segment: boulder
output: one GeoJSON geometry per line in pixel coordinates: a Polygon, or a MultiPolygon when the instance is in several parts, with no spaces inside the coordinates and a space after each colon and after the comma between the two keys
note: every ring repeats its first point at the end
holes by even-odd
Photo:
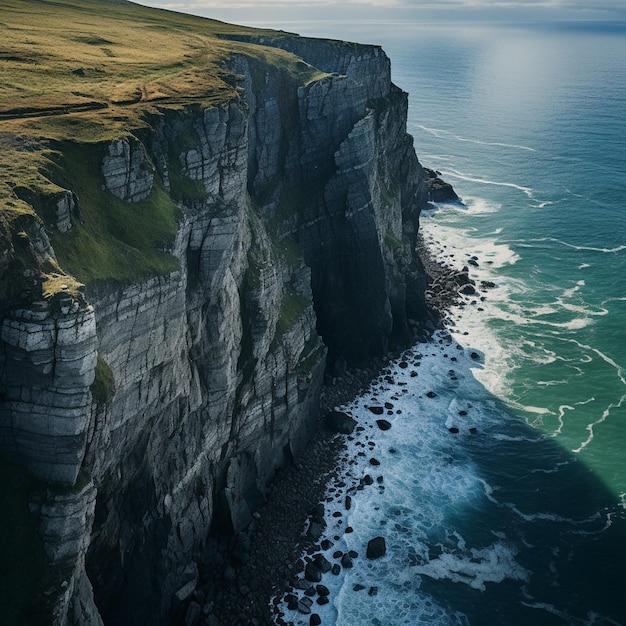
{"type": "Polygon", "coordinates": [[[327,596],[330,594],[330,590],[324,585],[320,584],[316,586],[316,590],[319,596],[327,596]]]}
{"type": "Polygon", "coordinates": [[[307,533],[308,537],[314,541],[318,541],[321,537],[323,533],[323,529],[324,529],[323,525],[317,522],[312,521],[309,526],[307,533]]]}
{"type": "Polygon", "coordinates": [[[458,202],[459,198],[451,185],[440,178],[440,173],[432,169],[424,168],[426,176],[426,184],[428,192],[428,200],[432,202],[458,202]]]}
{"type": "Polygon", "coordinates": [[[310,614],[311,610],[312,602],[310,598],[304,597],[299,600],[297,605],[297,609],[300,613],[305,614],[310,614]]]}
{"type": "Polygon", "coordinates": [[[460,288],[459,292],[464,295],[473,295],[477,292],[474,286],[470,284],[467,284],[460,288]]]}
{"type": "Polygon", "coordinates": [[[202,609],[198,603],[193,600],[189,605],[186,612],[185,619],[185,626],[196,626],[200,621],[202,613],[202,609]]]}
{"type": "Polygon", "coordinates": [[[357,423],[352,417],[343,412],[334,410],[326,414],[326,425],[332,432],[349,435],[353,433],[357,423]]]}
{"type": "Polygon", "coordinates": [[[318,567],[312,562],[308,562],[305,568],[305,579],[313,583],[318,583],[321,581],[322,573],[318,567]]]}
{"type": "Polygon", "coordinates": [[[313,563],[317,569],[319,569],[322,573],[326,573],[330,571],[332,566],[330,562],[321,554],[316,554],[313,559],[313,563]]]}
{"type": "Polygon", "coordinates": [[[370,540],[368,543],[366,555],[368,559],[376,559],[380,558],[386,554],[386,542],[384,537],[379,536],[370,540]]]}

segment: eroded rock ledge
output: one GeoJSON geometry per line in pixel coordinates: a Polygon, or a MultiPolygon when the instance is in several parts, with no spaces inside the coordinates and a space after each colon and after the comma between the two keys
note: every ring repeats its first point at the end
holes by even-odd
{"type": "MultiPolygon", "coordinates": [[[[276,470],[299,456],[315,425],[324,373],[345,371],[345,364],[386,353],[390,344],[407,343],[426,318],[425,275],[415,251],[419,212],[428,200],[424,174],[406,130],[407,95],[390,82],[389,61],[381,48],[302,38],[268,38],[252,42],[287,49],[326,74],[309,84],[299,84],[293,76],[249,53],[232,57],[232,70],[237,74],[242,96],[219,107],[188,106],[150,117],[141,132],[95,148],[101,159],[98,185],[133,211],[133,205],[167,195],[179,210],[177,235],[168,250],[178,261],[179,269],[132,284],[112,281],[88,284],[84,300],[6,310],[0,322],[0,446],[47,484],[45,495],[32,505],[39,510],[44,544],[53,572],[45,624],[165,624],[196,587],[197,569],[190,565],[202,553],[211,527],[236,532],[249,525],[276,470]]],[[[67,234],[79,214],[80,199],[67,190],[68,203],[56,228],[67,234]]],[[[42,251],[50,243],[42,233],[42,251]]]]}

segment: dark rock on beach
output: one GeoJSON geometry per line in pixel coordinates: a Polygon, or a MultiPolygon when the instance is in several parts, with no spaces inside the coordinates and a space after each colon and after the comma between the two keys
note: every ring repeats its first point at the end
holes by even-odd
{"type": "Polygon", "coordinates": [[[297,606],[298,611],[303,614],[310,614],[311,610],[312,602],[310,598],[304,597],[299,600],[297,606]]]}
{"type": "Polygon", "coordinates": [[[368,543],[366,555],[368,559],[376,559],[380,558],[386,554],[386,542],[384,537],[379,536],[370,540],[368,543]]]}
{"type": "Polygon", "coordinates": [[[426,179],[426,183],[428,191],[428,199],[432,202],[454,202],[459,201],[459,198],[451,185],[440,178],[441,173],[432,169],[424,168],[427,177],[426,179]]]}
{"type": "Polygon", "coordinates": [[[316,554],[313,560],[314,565],[323,573],[329,572],[332,566],[330,562],[321,554],[316,554]]]}
{"type": "Polygon", "coordinates": [[[353,433],[357,423],[352,417],[345,413],[337,410],[331,410],[326,416],[326,422],[327,426],[332,432],[349,435],[353,433]]]}
{"type": "Polygon", "coordinates": [[[330,590],[324,585],[320,584],[316,586],[316,590],[319,596],[327,596],[330,594],[330,590]]]}
{"type": "Polygon", "coordinates": [[[322,574],[321,570],[312,562],[308,562],[305,568],[305,576],[307,580],[313,583],[317,583],[321,582],[322,574]]]}
{"type": "Polygon", "coordinates": [[[318,541],[323,534],[324,526],[317,522],[311,522],[308,529],[307,533],[310,539],[314,541],[318,541]]]}
{"type": "Polygon", "coordinates": [[[344,554],[341,559],[341,565],[344,569],[348,569],[353,567],[353,561],[349,554],[344,554]]]}

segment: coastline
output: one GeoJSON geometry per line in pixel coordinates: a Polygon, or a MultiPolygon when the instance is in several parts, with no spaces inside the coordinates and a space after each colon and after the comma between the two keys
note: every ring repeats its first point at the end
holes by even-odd
{"type": "MultiPolygon", "coordinates": [[[[446,327],[448,308],[459,299],[459,289],[470,281],[466,270],[460,271],[441,264],[433,258],[426,244],[419,234],[417,249],[427,277],[426,299],[428,310],[427,319],[422,321],[412,344],[353,368],[324,385],[321,395],[317,430],[309,444],[294,464],[279,470],[269,487],[266,501],[248,528],[233,537],[211,537],[200,560],[200,589],[207,589],[206,593],[196,592],[197,611],[201,608],[206,626],[225,626],[235,624],[258,626],[289,624],[280,617],[277,604],[295,585],[306,565],[301,555],[315,553],[319,548],[319,544],[304,533],[305,529],[316,508],[327,501],[328,490],[340,472],[346,439],[328,429],[324,420],[328,412],[351,401],[368,389],[373,382],[383,374],[386,367],[414,345],[431,341],[432,333],[446,327]]],[[[346,487],[340,481],[336,488],[346,487]]]]}

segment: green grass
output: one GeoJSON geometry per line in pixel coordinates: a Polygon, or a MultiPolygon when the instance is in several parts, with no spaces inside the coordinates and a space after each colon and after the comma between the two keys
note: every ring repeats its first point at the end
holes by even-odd
{"type": "Polygon", "coordinates": [[[291,329],[296,323],[310,304],[309,300],[303,296],[295,293],[287,292],[283,297],[280,313],[276,328],[274,343],[275,344],[282,339],[283,335],[291,329]]]}
{"type": "Polygon", "coordinates": [[[166,251],[172,244],[177,228],[179,209],[155,178],[154,192],[146,199],[136,203],[129,203],[119,199],[102,189],[102,179],[100,171],[105,144],[78,144],[71,142],[63,142],[57,145],[58,152],[49,163],[49,176],[63,186],[71,189],[78,195],[81,221],[74,219],[74,227],[64,235],[51,229],[53,246],[63,268],[85,284],[100,280],[114,279],[119,281],[130,282],[155,274],[167,273],[178,268],[178,261],[166,251]]]}
{"type": "Polygon", "coordinates": [[[389,231],[385,234],[384,239],[385,245],[392,251],[393,251],[402,247],[402,242],[391,232],[389,231]]]}
{"type": "Polygon", "coordinates": [[[121,0],[4,0],[0,24],[0,59],[3,71],[3,88],[0,94],[0,116],[26,115],[28,121],[13,120],[23,131],[58,138],[67,138],[59,115],[37,117],[43,112],[98,105],[103,108],[80,113],[79,133],[98,131],[100,140],[107,131],[117,132],[142,125],[144,112],[194,102],[214,104],[237,97],[236,82],[225,64],[233,53],[246,54],[287,71],[304,84],[319,77],[321,73],[293,55],[281,50],[229,40],[229,37],[251,34],[277,34],[169,11],[153,9],[121,0]]]}
{"type": "MultiPolygon", "coordinates": [[[[0,18],[0,64],[3,70],[0,102],[0,246],[12,251],[17,231],[25,218],[33,225],[43,220],[58,258],[59,266],[41,267],[41,261],[24,253],[12,259],[0,282],[14,281],[13,287],[0,286],[0,297],[34,297],[36,289],[24,292],[23,270],[31,267],[42,273],[39,297],[53,299],[58,292],[78,294],[82,283],[111,279],[133,281],[150,274],[169,272],[177,267],[175,260],[165,252],[175,234],[177,217],[176,201],[203,198],[203,185],[182,175],[175,150],[169,157],[171,185],[169,196],[158,182],[151,197],[131,206],[101,191],[100,160],[104,144],[146,128],[150,119],[186,108],[213,106],[241,97],[236,76],[226,67],[234,54],[247,56],[259,80],[268,69],[281,74],[293,85],[303,85],[324,75],[289,52],[233,39],[245,35],[294,36],[287,33],[252,29],[179,13],[149,8],[122,0],[3,0],[0,18]],[[74,228],[65,235],[57,233],[51,211],[45,200],[68,188],[79,196],[82,221],[74,220],[74,228]]],[[[197,143],[197,137],[181,138],[179,142],[197,143]]]]}
{"type": "Polygon", "coordinates": [[[99,354],[97,361],[95,372],[95,378],[91,388],[92,394],[95,401],[99,404],[104,404],[110,401],[115,391],[115,384],[113,374],[109,366],[103,358],[99,354]]]}
{"type": "MultiPolygon", "coordinates": [[[[182,169],[179,157],[179,151],[175,150],[177,146],[171,145],[168,163],[168,171],[170,183],[170,195],[174,200],[181,201],[199,199],[205,196],[206,194],[202,181],[189,178],[182,173],[182,169]]],[[[197,145],[197,138],[196,142],[191,144],[192,148],[197,145]]]]}

